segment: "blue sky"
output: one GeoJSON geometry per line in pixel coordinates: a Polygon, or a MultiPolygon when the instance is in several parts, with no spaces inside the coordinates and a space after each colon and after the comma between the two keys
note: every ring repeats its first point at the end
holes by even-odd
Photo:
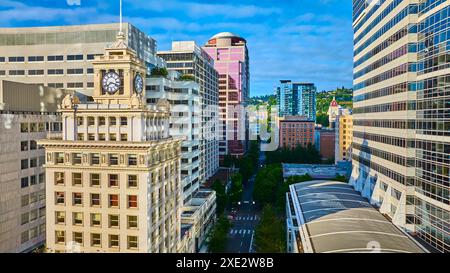
{"type": "MultiPolygon", "coordinates": [[[[307,81],[316,83],[318,90],[328,90],[341,86],[352,87],[352,30],[351,26],[352,0],[207,0],[124,0],[124,20],[133,24],[157,40],[159,50],[168,50],[172,40],[195,40],[201,45],[217,32],[230,31],[247,38],[251,61],[251,96],[273,93],[274,88],[280,79],[291,79],[297,81],[307,81]]],[[[90,23],[109,23],[118,21],[119,7],[119,0],[0,0],[0,27],[11,27],[79,24],[90,23]]]]}

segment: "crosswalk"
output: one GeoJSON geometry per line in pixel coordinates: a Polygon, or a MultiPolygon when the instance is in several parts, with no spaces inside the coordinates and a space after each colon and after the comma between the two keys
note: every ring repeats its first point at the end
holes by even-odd
{"type": "Polygon", "coordinates": [[[254,234],[255,231],[250,229],[231,229],[229,233],[229,235],[250,235],[254,234]]]}
{"type": "Polygon", "coordinates": [[[259,217],[257,216],[238,216],[233,219],[236,221],[258,221],[259,219],[259,217]]]}

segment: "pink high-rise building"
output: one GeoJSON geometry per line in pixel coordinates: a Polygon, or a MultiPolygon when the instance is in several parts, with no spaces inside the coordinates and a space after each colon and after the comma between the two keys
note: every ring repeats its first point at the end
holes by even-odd
{"type": "Polygon", "coordinates": [[[203,48],[215,61],[215,68],[219,74],[219,135],[220,139],[219,144],[219,152],[221,159],[228,154],[235,156],[242,156],[247,152],[248,136],[248,118],[244,110],[249,98],[250,92],[250,82],[249,57],[246,40],[239,36],[229,32],[223,32],[212,37],[203,48]]]}

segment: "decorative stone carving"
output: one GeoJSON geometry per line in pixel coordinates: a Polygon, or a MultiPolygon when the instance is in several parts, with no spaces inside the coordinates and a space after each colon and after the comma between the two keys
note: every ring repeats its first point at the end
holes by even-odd
{"type": "Polygon", "coordinates": [[[73,107],[75,104],[79,104],[80,102],[79,98],[76,95],[72,94],[67,94],[62,101],[61,108],[64,109],[73,109],[73,107]]]}
{"type": "Polygon", "coordinates": [[[138,94],[133,94],[133,96],[131,98],[130,105],[132,109],[142,108],[143,103],[142,102],[142,97],[137,95],[138,94]]]}

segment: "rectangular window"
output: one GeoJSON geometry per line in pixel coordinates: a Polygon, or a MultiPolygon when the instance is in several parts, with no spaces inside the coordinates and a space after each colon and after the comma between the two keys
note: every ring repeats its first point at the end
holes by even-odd
{"type": "Polygon", "coordinates": [[[128,175],[128,187],[131,188],[137,188],[138,186],[137,175],[128,175]]]}
{"type": "Polygon", "coordinates": [[[73,241],[78,244],[78,245],[83,246],[83,233],[81,232],[73,232],[73,241]]]}
{"type": "Polygon", "coordinates": [[[54,176],[55,178],[55,185],[64,185],[65,183],[64,177],[64,173],[62,172],[55,172],[54,176]]]}
{"type": "Polygon", "coordinates": [[[87,120],[88,126],[94,126],[95,124],[95,118],[93,117],[88,117],[87,120]]]}
{"type": "Polygon", "coordinates": [[[92,194],[91,195],[91,206],[95,206],[97,207],[101,206],[100,194],[94,193],[92,194]]]}
{"type": "Polygon", "coordinates": [[[138,237],[136,236],[127,236],[127,245],[128,249],[137,249],[138,247],[138,237]]]}
{"type": "Polygon", "coordinates": [[[95,134],[91,133],[88,133],[88,140],[91,141],[95,141],[95,134]]]}
{"type": "Polygon", "coordinates": [[[131,166],[137,166],[137,155],[128,155],[128,165],[131,166]]]}
{"type": "Polygon", "coordinates": [[[81,226],[83,225],[84,217],[83,213],[81,212],[73,212],[72,216],[73,218],[73,225],[81,226]]]}
{"type": "Polygon", "coordinates": [[[44,56],[29,56],[28,58],[28,62],[43,62],[44,60],[44,56]]]}
{"type": "MultiPolygon", "coordinates": [[[[48,69],[47,72],[48,75],[64,75],[64,70],[62,69],[48,69]]],[[[54,87],[56,87],[55,85],[54,87]]]]}
{"type": "Polygon", "coordinates": [[[119,246],[119,235],[109,235],[109,247],[112,248],[118,248],[119,246]]]}
{"type": "Polygon", "coordinates": [[[22,123],[20,124],[21,128],[21,131],[22,133],[27,132],[29,131],[29,127],[28,123],[22,123]]]}
{"type": "Polygon", "coordinates": [[[91,246],[94,247],[101,247],[101,234],[98,234],[94,233],[92,234],[91,235],[91,246]]]}
{"type": "Polygon", "coordinates": [[[138,199],[136,195],[128,195],[128,208],[137,208],[138,206],[138,199]]]}
{"type": "Polygon", "coordinates": [[[91,226],[96,227],[100,227],[101,225],[101,214],[97,213],[92,213],[91,216],[91,226]]]}
{"type": "Polygon", "coordinates": [[[56,205],[64,205],[65,203],[65,192],[56,192],[55,195],[55,201],[56,205]]]}
{"type": "Polygon", "coordinates": [[[64,164],[64,153],[55,153],[55,160],[56,164],[64,164]]]}
{"type": "Polygon", "coordinates": [[[37,177],[36,175],[32,175],[31,177],[30,175],[30,186],[32,186],[37,184],[37,177]]]}
{"type": "Polygon", "coordinates": [[[58,61],[62,61],[64,60],[64,56],[60,55],[55,55],[57,56],[49,56],[47,57],[47,61],[52,62],[58,61]]]}
{"type": "Polygon", "coordinates": [[[22,159],[21,162],[21,168],[22,170],[27,169],[28,169],[28,159],[22,159]]]}
{"type": "Polygon", "coordinates": [[[109,197],[109,207],[111,207],[118,208],[119,206],[119,195],[115,194],[110,194],[109,197]]]}
{"type": "Polygon", "coordinates": [[[28,141],[22,141],[21,144],[21,151],[28,151],[28,141]]]}
{"type": "Polygon", "coordinates": [[[21,56],[12,56],[14,57],[10,57],[8,58],[9,62],[25,62],[25,57],[21,56]]]}
{"type": "Polygon", "coordinates": [[[108,177],[109,184],[108,182],[109,187],[119,187],[119,175],[117,174],[109,174],[109,179],[108,177]]]}
{"type": "Polygon", "coordinates": [[[112,228],[119,228],[119,215],[109,215],[109,227],[112,228]]]}
{"type": "Polygon", "coordinates": [[[120,122],[120,125],[125,126],[128,124],[128,121],[126,117],[121,117],[120,120],[121,124],[120,122]]]}
{"type": "Polygon", "coordinates": [[[73,159],[72,162],[74,165],[78,165],[82,164],[82,154],[80,153],[73,153],[72,156],[73,159]]]}
{"type": "Polygon", "coordinates": [[[56,211],[55,214],[55,224],[65,224],[66,219],[65,215],[66,216],[65,212],[61,211],[56,211]]]}
{"type": "Polygon", "coordinates": [[[37,219],[38,217],[38,211],[39,210],[35,209],[31,211],[30,214],[30,221],[33,221],[37,219]]]}
{"type": "Polygon", "coordinates": [[[121,140],[122,141],[127,141],[128,140],[127,135],[128,134],[120,134],[121,140]]]}
{"type": "Polygon", "coordinates": [[[116,154],[109,154],[109,164],[113,166],[119,165],[117,164],[119,163],[118,160],[119,156],[116,154]]]}
{"type": "Polygon", "coordinates": [[[38,163],[37,158],[31,158],[30,161],[30,168],[32,168],[37,167],[38,163]]]}
{"type": "Polygon", "coordinates": [[[114,126],[117,125],[116,117],[110,117],[109,120],[109,124],[110,126],[114,126]]]}
{"type": "Polygon", "coordinates": [[[79,54],[77,55],[68,55],[67,57],[67,61],[80,61],[84,59],[83,55],[79,54]]]}
{"type": "Polygon", "coordinates": [[[21,198],[21,206],[24,207],[29,205],[29,196],[27,193],[25,196],[24,194],[21,198]]]}
{"type": "Polygon", "coordinates": [[[100,133],[99,136],[99,141],[105,141],[106,139],[106,137],[104,133],[100,133]]]}
{"type": "Polygon", "coordinates": [[[67,69],[67,74],[70,75],[78,75],[83,74],[83,70],[82,68],[79,68],[75,69],[67,69]]]}
{"type": "Polygon", "coordinates": [[[37,142],[34,140],[30,140],[30,150],[36,150],[37,148],[37,142]]]}
{"type": "Polygon", "coordinates": [[[84,117],[77,117],[77,126],[82,126],[84,123],[84,117]]]}
{"type": "Polygon", "coordinates": [[[100,174],[90,174],[90,186],[93,187],[100,187],[101,185],[100,178],[100,174]]]}
{"type": "Polygon", "coordinates": [[[138,227],[138,218],[139,217],[135,216],[128,215],[127,218],[127,223],[128,229],[137,229],[138,227]]]}
{"type": "Polygon", "coordinates": [[[73,193],[72,198],[73,196],[73,205],[76,206],[82,206],[83,204],[83,194],[81,193],[73,193]]]}
{"type": "Polygon", "coordinates": [[[28,213],[23,213],[21,216],[21,225],[27,224],[29,221],[29,213],[27,212],[28,213]]]}
{"type": "Polygon", "coordinates": [[[21,238],[21,243],[23,244],[29,241],[29,234],[28,230],[23,232],[22,231],[21,238]]]}
{"type": "Polygon", "coordinates": [[[22,178],[21,179],[21,188],[25,188],[29,186],[29,179],[28,177],[24,177],[22,178]]]}
{"type": "Polygon", "coordinates": [[[55,231],[55,243],[58,244],[65,244],[65,231],[55,231]]]}
{"type": "Polygon", "coordinates": [[[82,133],[78,133],[77,136],[77,140],[80,141],[84,141],[84,134],[82,133]]]}
{"type": "Polygon", "coordinates": [[[109,140],[112,141],[116,141],[117,139],[117,134],[113,133],[109,135],[109,140]]]}
{"type": "Polygon", "coordinates": [[[83,185],[82,180],[82,174],[80,173],[73,173],[72,176],[72,185],[75,186],[81,186],[83,185]]]}
{"type": "Polygon", "coordinates": [[[100,163],[100,154],[91,154],[91,164],[94,165],[99,165],[100,163]]]}
{"type": "Polygon", "coordinates": [[[106,120],[105,117],[99,117],[98,121],[98,125],[101,126],[105,125],[106,124],[106,120]]]}

